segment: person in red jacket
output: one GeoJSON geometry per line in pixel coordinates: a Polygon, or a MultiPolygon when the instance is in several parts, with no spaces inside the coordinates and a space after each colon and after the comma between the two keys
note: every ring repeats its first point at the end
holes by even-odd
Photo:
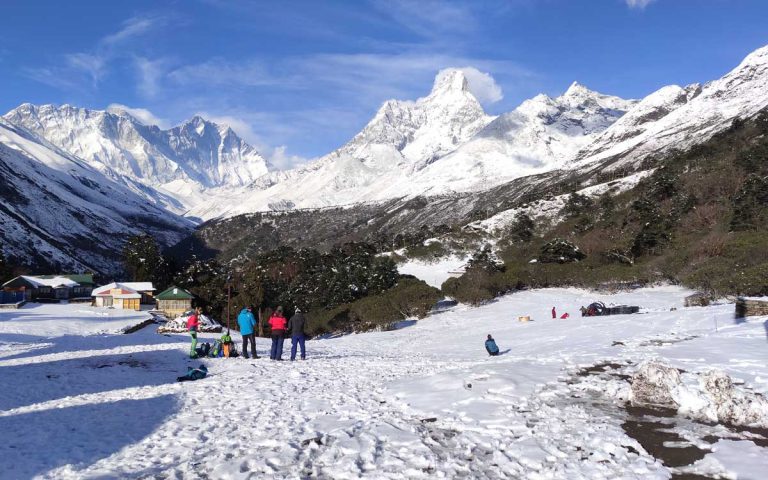
{"type": "Polygon", "coordinates": [[[552,313],[552,318],[555,319],[557,318],[556,310],[554,306],[552,308],[551,315],[552,313]]]}
{"type": "Polygon", "coordinates": [[[282,360],[282,353],[284,341],[284,337],[286,330],[287,321],[284,315],[282,306],[278,306],[273,314],[268,321],[271,329],[272,346],[271,347],[270,359],[280,361],[282,360]]]}
{"type": "Polygon", "coordinates": [[[187,328],[190,333],[191,337],[190,358],[196,358],[197,356],[196,348],[197,342],[197,332],[199,328],[199,315],[202,313],[199,307],[194,310],[194,312],[187,318],[187,328]]]}

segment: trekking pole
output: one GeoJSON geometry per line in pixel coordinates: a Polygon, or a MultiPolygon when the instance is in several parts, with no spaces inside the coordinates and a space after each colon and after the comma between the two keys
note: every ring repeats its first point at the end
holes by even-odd
{"type": "Polygon", "coordinates": [[[231,289],[231,274],[230,272],[227,276],[227,332],[228,337],[230,334],[230,311],[231,289]]]}

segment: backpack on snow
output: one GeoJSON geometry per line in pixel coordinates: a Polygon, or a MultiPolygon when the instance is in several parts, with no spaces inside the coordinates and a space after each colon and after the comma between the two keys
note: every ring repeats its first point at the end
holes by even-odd
{"type": "Polygon", "coordinates": [[[204,357],[208,356],[211,349],[211,344],[207,342],[197,347],[195,351],[196,351],[197,357],[204,357]]]}
{"type": "Polygon", "coordinates": [[[223,357],[223,350],[221,341],[217,340],[216,340],[213,345],[209,353],[209,357],[216,358],[223,357]]]}

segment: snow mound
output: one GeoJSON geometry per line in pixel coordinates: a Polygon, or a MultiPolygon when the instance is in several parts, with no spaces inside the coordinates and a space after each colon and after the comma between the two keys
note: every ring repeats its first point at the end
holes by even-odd
{"type": "Polygon", "coordinates": [[[763,427],[768,427],[768,400],[762,395],[744,390],[734,385],[732,379],[722,370],[713,369],[700,376],[700,386],[708,395],[710,399],[710,407],[707,413],[710,419],[737,425],[753,425],[763,427]]]}
{"type": "Polygon", "coordinates": [[[637,372],[632,378],[630,400],[633,405],[646,405],[673,408],[678,408],[679,404],[676,399],[676,392],[682,384],[680,373],[676,368],[657,362],[645,362],[639,368],[637,372]]]}
{"type": "Polygon", "coordinates": [[[768,427],[768,400],[762,395],[738,387],[727,373],[718,369],[713,369],[700,374],[692,374],[687,377],[694,382],[686,382],[678,369],[656,361],[648,361],[641,364],[631,381],[630,401],[633,405],[662,407],[675,409],[679,412],[700,420],[717,422],[739,426],[768,427]]]}
{"type": "MultiPolygon", "coordinates": [[[[158,333],[184,333],[188,331],[187,326],[187,320],[194,312],[190,311],[158,328],[158,333]]],[[[217,333],[222,331],[222,325],[213,319],[205,315],[200,315],[198,319],[199,321],[199,332],[212,333],[217,333]]]]}

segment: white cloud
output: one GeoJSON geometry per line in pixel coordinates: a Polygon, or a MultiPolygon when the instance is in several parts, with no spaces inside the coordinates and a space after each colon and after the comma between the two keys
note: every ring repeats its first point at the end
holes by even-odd
{"type": "Polygon", "coordinates": [[[141,108],[133,108],[120,104],[114,103],[107,106],[107,111],[114,112],[125,112],[137,119],[144,124],[150,126],[155,125],[163,129],[166,129],[170,127],[168,120],[158,117],[147,109],[141,108]]]}
{"type": "Polygon", "coordinates": [[[625,0],[626,4],[631,8],[643,9],[655,0],[625,0]]]}
{"type": "Polygon", "coordinates": [[[490,104],[500,101],[503,97],[502,89],[496,82],[494,78],[488,73],[482,72],[476,68],[468,66],[466,67],[445,69],[440,71],[437,76],[437,78],[451,70],[461,70],[464,74],[470,91],[482,104],[490,104]]]}
{"type": "Polygon", "coordinates": [[[129,38],[142,35],[150,30],[163,24],[167,20],[163,17],[134,16],[125,21],[122,29],[112,34],[103,37],[100,43],[104,45],[111,45],[120,43],[129,38]]]}
{"type": "MultiPolygon", "coordinates": [[[[263,140],[262,136],[256,133],[251,123],[238,116],[230,115],[221,115],[211,114],[203,111],[196,114],[219,125],[227,125],[236,133],[248,143],[257,149],[262,156],[270,163],[277,168],[281,170],[289,169],[305,163],[310,160],[298,155],[288,154],[286,145],[272,146],[263,140]]],[[[264,119],[265,114],[257,113],[246,114],[243,115],[258,119],[264,119]]]]}
{"type": "Polygon", "coordinates": [[[152,98],[156,96],[160,91],[160,81],[167,69],[167,61],[163,59],[158,59],[152,60],[142,57],[135,57],[134,62],[138,78],[138,82],[136,86],[138,92],[145,97],[152,98]]]}
{"type": "Polygon", "coordinates": [[[278,169],[282,170],[286,170],[294,168],[306,163],[310,160],[309,159],[296,155],[287,154],[287,147],[283,145],[272,148],[266,157],[269,162],[278,169]]]}

